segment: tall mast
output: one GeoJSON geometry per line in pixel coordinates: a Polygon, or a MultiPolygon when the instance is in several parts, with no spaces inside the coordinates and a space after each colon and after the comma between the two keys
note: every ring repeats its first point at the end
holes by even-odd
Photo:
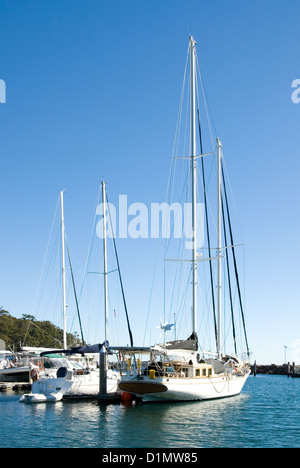
{"type": "Polygon", "coordinates": [[[66,298],[65,275],[65,235],[64,216],[63,199],[63,195],[64,191],[61,191],[60,194],[61,217],[61,250],[62,272],[62,295],[63,317],[63,339],[64,349],[67,349],[67,342],[66,319],[66,298]]]}
{"type": "Polygon", "coordinates": [[[192,256],[192,322],[193,332],[196,333],[197,329],[197,240],[196,229],[197,225],[196,212],[197,176],[196,149],[196,109],[195,100],[196,96],[195,87],[195,56],[196,52],[195,48],[196,44],[194,38],[190,35],[190,65],[191,87],[191,122],[190,127],[191,149],[191,163],[192,185],[192,241],[193,243],[192,256]]]}
{"type": "Polygon", "coordinates": [[[102,193],[103,215],[103,242],[104,264],[104,296],[105,318],[105,341],[109,340],[108,339],[108,300],[107,277],[107,256],[106,233],[106,200],[105,183],[106,182],[102,181],[102,193]]]}
{"type": "Polygon", "coordinates": [[[217,266],[217,327],[218,331],[217,346],[217,354],[220,359],[222,351],[221,349],[222,331],[222,241],[221,222],[222,200],[222,181],[221,174],[222,152],[222,146],[218,137],[217,140],[217,146],[216,150],[217,162],[217,266]]]}

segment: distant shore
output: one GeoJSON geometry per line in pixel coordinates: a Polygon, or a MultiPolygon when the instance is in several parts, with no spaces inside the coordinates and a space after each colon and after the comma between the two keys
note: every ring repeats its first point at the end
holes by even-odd
{"type": "Polygon", "coordinates": [[[293,363],[286,363],[288,364],[279,365],[273,364],[267,365],[263,365],[255,364],[251,365],[251,373],[255,375],[256,374],[282,375],[289,375],[293,376],[295,375],[300,376],[300,371],[299,366],[295,366],[295,364],[293,363]]]}

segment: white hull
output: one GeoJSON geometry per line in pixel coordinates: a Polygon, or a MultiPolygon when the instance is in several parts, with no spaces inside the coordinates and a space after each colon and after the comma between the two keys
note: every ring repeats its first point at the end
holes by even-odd
{"type": "Polygon", "coordinates": [[[30,374],[32,367],[27,366],[24,366],[20,367],[12,367],[1,369],[0,370],[0,382],[10,382],[14,383],[19,382],[25,382],[30,383],[31,379],[30,374]]]}
{"type": "Polygon", "coordinates": [[[28,375],[30,372],[32,368],[29,366],[26,366],[22,367],[11,367],[0,369],[0,378],[3,374],[4,375],[6,376],[20,374],[18,375],[24,374],[28,375]]]}
{"type": "Polygon", "coordinates": [[[154,401],[189,401],[204,400],[228,397],[238,395],[241,391],[247,379],[249,374],[245,375],[247,376],[233,378],[229,379],[225,377],[215,377],[206,381],[200,382],[195,382],[195,379],[188,379],[188,382],[181,379],[177,382],[170,381],[165,383],[168,389],[166,392],[155,394],[151,394],[143,395],[142,399],[147,402],[154,401]]]}
{"type": "MultiPolygon", "coordinates": [[[[37,381],[32,384],[32,393],[42,393],[46,394],[51,393],[55,390],[58,391],[63,386],[65,381],[72,382],[68,389],[64,393],[65,396],[72,395],[95,395],[99,393],[99,380],[100,378],[98,370],[92,370],[89,374],[79,375],[74,376],[69,380],[66,378],[43,378],[37,381]]],[[[107,392],[109,393],[117,391],[118,383],[119,381],[115,372],[110,376],[108,372],[107,385],[107,392]]]]}
{"type": "Polygon", "coordinates": [[[250,373],[250,370],[243,375],[232,375],[224,374],[205,379],[185,378],[175,378],[169,379],[164,377],[153,380],[146,378],[146,380],[140,380],[121,382],[120,387],[122,390],[131,392],[141,397],[144,402],[175,401],[188,401],[207,400],[234,396],[239,394],[242,390],[250,373]],[[159,386],[158,392],[155,392],[155,386],[159,386]],[[149,386],[153,386],[153,390],[149,391],[149,386]]]}
{"type": "Polygon", "coordinates": [[[57,392],[59,393],[55,393],[47,395],[47,396],[43,394],[25,394],[21,397],[20,402],[34,404],[38,403],[53,402],[61,401],[63,397],[62,393],[57,392]]]}
{"type": "MultiPolygon", "coordinates": [[[[78,375],[74,375],[68,378],[68,374],[66,377],[42,377],[32,384],[32,393],[24,395],[20,401],[27,403],[35,403],[51,401],[60,401],[63,397],[74,396],[94,396],[99,394],[99,380],[100,378],[98,370],[93,370],[88,374],[78,375]]],[[[119,374],[113,371],[107,371],[107,393],[113,393],[118,390],[119,374]]]]}

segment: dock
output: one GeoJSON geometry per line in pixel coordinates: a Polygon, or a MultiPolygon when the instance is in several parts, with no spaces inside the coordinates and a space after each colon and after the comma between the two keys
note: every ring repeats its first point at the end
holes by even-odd
{"type": "Polygon", "coordinates": [[[30,391],[31,389],[31,384],[30,384],[27,382],[1,382],[0,385],[0,392],[13,391],[30,391]]]}
{"type": "MultiPolygon", "coordinates": [[[[78,394],[76,395],[63,395],[63,401],[95,401],[101,404],[107,404],[105,405],[114,404],[119,404],[122,400],[121,393],[120,391],[112,393],[105,394],[83,395],[78,394]]],[[[29,393],[31,390],[31,385],[27,382],[17,382],[19,383],[11,382],[0,382],[0,393],[13,392],[23,392],[29,393]]]]}
{"type": "Polygon", "coordinates": [[[70,395],[64,395],[63,397],[63,401],[85,401],[92,400],[105,404],[112,404],[121,402],[121,392],[114,392],[116,393],[104,394],[82,395],[78,394],[70,395]]]}

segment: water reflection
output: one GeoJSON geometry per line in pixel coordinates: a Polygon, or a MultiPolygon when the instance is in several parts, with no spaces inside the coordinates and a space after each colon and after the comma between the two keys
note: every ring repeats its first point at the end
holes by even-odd
{"type": "Polygon", "coordinates": [[[140,447],[182,447],[221,446],[224,441],[222,435],[232,422],[232,414],[236,414],[248,398],[248,395],[241,395],[230,399],[187,403],[138,404],[130,405],[119,404],[113,405],[100,405],[93,401],[68,401],[44,404],[28,405],[19,405],[19,409],[25,418],[18,428],[19,440],[22,440],[22,446],[35,447],[94,447],[105,448],[140,447]]]}
{"type": "Polygon", "coordinates": [[[0,412],[1,416],[0,439],[0,447],[83,447],[116,448],[139,447],[143,448],[192,447],[296,447],[300,445],[300,426],[296,414],[300,408],[300,379],[289,379],[279,376],[257,376],[249,378],[242,394],[231,398],[199,402],[167,404],[169,403],[124,405],[125,404],[100,405],[93,401],[71,401],[32,405],[19,404],[19,396],[7,395],[0,395],[0,412]]]}
{"type": "Polygon", "coordinates": [[[130,407],[124,407],[120,413],[121,417],[116,432],[126,425],[126,431],[131,437],[130,441],[133,447],[165,447],[165,441],[168,440],[168,447],[196,447],[207,446],[208,436],[210,437],[209,443],[214,446],[222,445],[222,435],[230,423],[232,425],[232,415],[237,413],[243,406],[250,396],[243,394],[236,397],[227,399],[198,402],[188,402],[168,404],[169,403],[140,405],[130,407]],[[212,434],[215,436],[211,439],[212,434]]]}

